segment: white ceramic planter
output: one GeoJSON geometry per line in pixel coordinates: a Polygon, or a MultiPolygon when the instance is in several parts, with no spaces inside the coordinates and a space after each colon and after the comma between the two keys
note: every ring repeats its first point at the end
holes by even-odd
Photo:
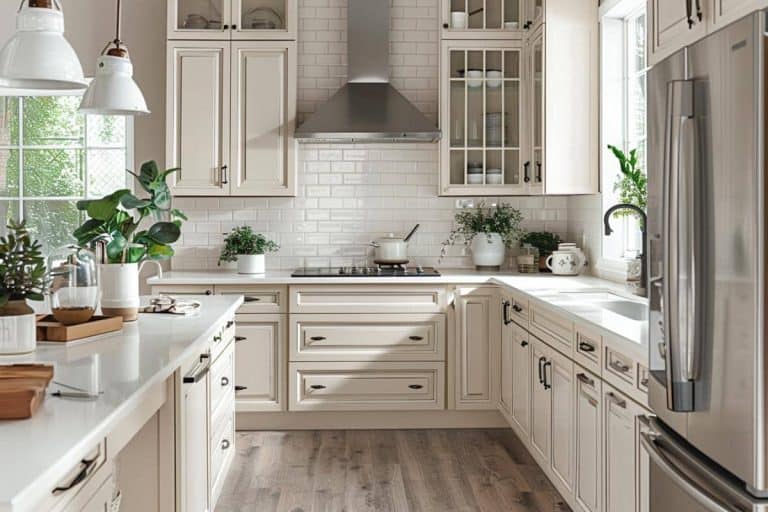
{"type": "Polygon", "coordinates": [[[100,264],[101,302],[102,313],[107,316],[122,316],[124,321],[128,322],[137,320],[140,303],[139,288],[139,275],[144,265],[150,263],[157,265],[159,276],[162,277],[162,269],[158,261],[146,260],[140,264],[136,263],[118,264],[100,264]]]}
{"type": "Polygon", "coordinates": [[[506,254],[506,247],[502,238],[499,234],[495,233],[488,235],[480,233],[473,238],[471,246],[473,262],[479,269],[488,268],[497,269],[504,263],[506,254]]]}
{"type": "Polygon", "coordinates": [[[0,316],[0,355],[23,354],[33,352],[36,348],[36,321],[34,313],[14,316],[0,316]]]}
{"type": "Polygon", "coordinates": [[[239,274],[265,274],[265,255],[237,255],[237,266],[239,274]]]}

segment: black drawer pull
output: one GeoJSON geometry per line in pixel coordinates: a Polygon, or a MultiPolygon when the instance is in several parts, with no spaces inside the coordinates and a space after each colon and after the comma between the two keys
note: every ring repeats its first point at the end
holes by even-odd
{"type": "Polygon", "coordinates": [[[247,386],[242,386],[236,385],[234,389],[235,389],[236,392],[243,391],[248,389],[247,386]]]}
{"type": "Polygon", "coordinates": [[[311,339],[309,340],[314,341],[325,341],[326,339],[326,337],[320,336],[314,336],[309,338],[311,339]]]}
{"type": "Polygon", "coordinates": [[[586,352],[590,352],[590,353],[595,351],[595,347],[592,345],[588,343],[584,342],[579,342],[579,347],[580,351],[586,352]]]}
{"type": "Polygon", "coordinates": [[[516,313],[521,313],[523,310],[524,309],[520,306],[516,304],[514,304],[512,308],[516,313]]]}
{"type": "Polygon", "coordinates": [[[415,335],[409,337],[409,340],[414,341],[421,341],[425,339],[421,336],[415,336],[415,335]]]}
{"type": "Polygon", "coordinates": [[[245,297],[244,298],[244,302],[247,303],[260,302],[261,300],[261,298],[257,297],[251,297],[247,296],[245,297]]]}
{"type": "Polygon", "coordinates": [[[221,335],[216,335],[213,337],[213,341],[217,343],[222,341],[222,339],[223,339],[221,335]]]}
{"type": "Polygon", "coordinates": [[[235,336],[234,341],[235,339],[235,343],[240,343],[238,342],[246,341],[247,339],[247,337],[243,336],[235,336]]]}
{"type": "Polygon", "coordinates": [[[80,461],[83,466],[80,472],[67,484],[53,489],[52,494],[57,495],[67,491],[79,485],[93,472],[95,463],[98,461],[98,456],[88,460],[84,459],[80,461]]]}
{"type": "Polygon", "coordinates": [[[591,387],[595,387],[595,381],[587,376],[585,373],[580,373],[578,374],[577,375],[577,379],[583,383],[591,387]]]}
{"type": "Polygon", "coordinates": [[[520,344],[521,346],[522,347],[527,347],[529,344],[529,342],[524,340],[523,341],[522,340],[520,344]]]}
{"type": "Polygon", "coordinates": [[[324,385],[312,385],[309,387],[313,390],[321,390],[326,389],[326,386],[324,385]]]}
{"type": "Polygon", "coordinates": [[[228,386],[230,382],[229,378],[225,376],[221,378],[221,386],[224,387],[228,386]]]}
{"type": "Polygon", "coordinates": [[[230,448],[231,445],[229,440],[225,439],[223,440],[222,441],[221,446],[222,450],[226,450],[230,448]]]}
{"type": "Polygon", "coordinates": [[[609,365],[612,369],[621,373],[626,373],[630,371],[630,367],[618,361],[611,361],[609,365]]]}
{"type": "Polygon", "coordinates": [[[409,388],[414,390],[418,390],[423,388],[423,385],[413,384],[408,386],[409,388]]]}
{"type": "Polygon", "coordinates": [[[205,293],[205,295],[209,296],[213,294],[212,290],[206,290],[205,293]]]}
{"type": "Polygon", "coordinates": [[[232,320],[228,321],[225,328],[228,329],[235,325],[233,324],[236,323],[232,320]]]}

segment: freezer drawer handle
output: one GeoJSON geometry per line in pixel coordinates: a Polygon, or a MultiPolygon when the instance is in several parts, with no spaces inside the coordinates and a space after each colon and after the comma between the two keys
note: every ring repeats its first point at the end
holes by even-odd
{"type": "Polygon", "coordinates": [[[685,475],[679,472],[662,452],[654,439],[654,435],[649,433],[641,432],[640,437],[641,444],[646,451],[652,462],[667,476],[689,496],[694,499],[709,512],[727,512],[733,508],[727,508],[702,491],[695,482],[685,475]]]}

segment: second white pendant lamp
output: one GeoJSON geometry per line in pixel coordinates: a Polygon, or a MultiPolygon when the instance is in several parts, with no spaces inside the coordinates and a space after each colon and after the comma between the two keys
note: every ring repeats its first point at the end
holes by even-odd
{"type": "Polygon", "coordinates": [[[117,11],[116,34],[115,39],[106,45],[97,61],[96,73],[83,97],[80,107],[80,112],[88,114],[113,115],[141,115],[150,113],[143,95],[133,78],[133,68],[127,48],[120,39],[122,15],[121,6],[121,0],[117,0],[117,11]]]}
{"type": "Polygon", "coordinates": [[[81,64],[74,50],[64,36],[64,17],[59,0],[22,0],[16,17],[16,32],[0,51],[0,94],[4,89],[27,95],[49,94],[58,92],[83,90],[87,86],[81,64]]]}

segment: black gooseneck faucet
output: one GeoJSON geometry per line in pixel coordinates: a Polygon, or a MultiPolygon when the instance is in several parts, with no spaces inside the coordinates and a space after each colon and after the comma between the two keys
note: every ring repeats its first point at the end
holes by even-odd
{"type": "Polygon", "coordinates": [[[641,218],[642,250],[640,257],[641,266],[640,287],[635,292],[636,294],[644,297],[648,296],[647,259],[647,215],[645,211],[636,205],[630,204],[617,204],[608,209],[604,216],[604,228],[606,236],[610,236],[613,232],[610,222],[611,215],[619,210],[630,210],[638,214],[641,218]]]}

